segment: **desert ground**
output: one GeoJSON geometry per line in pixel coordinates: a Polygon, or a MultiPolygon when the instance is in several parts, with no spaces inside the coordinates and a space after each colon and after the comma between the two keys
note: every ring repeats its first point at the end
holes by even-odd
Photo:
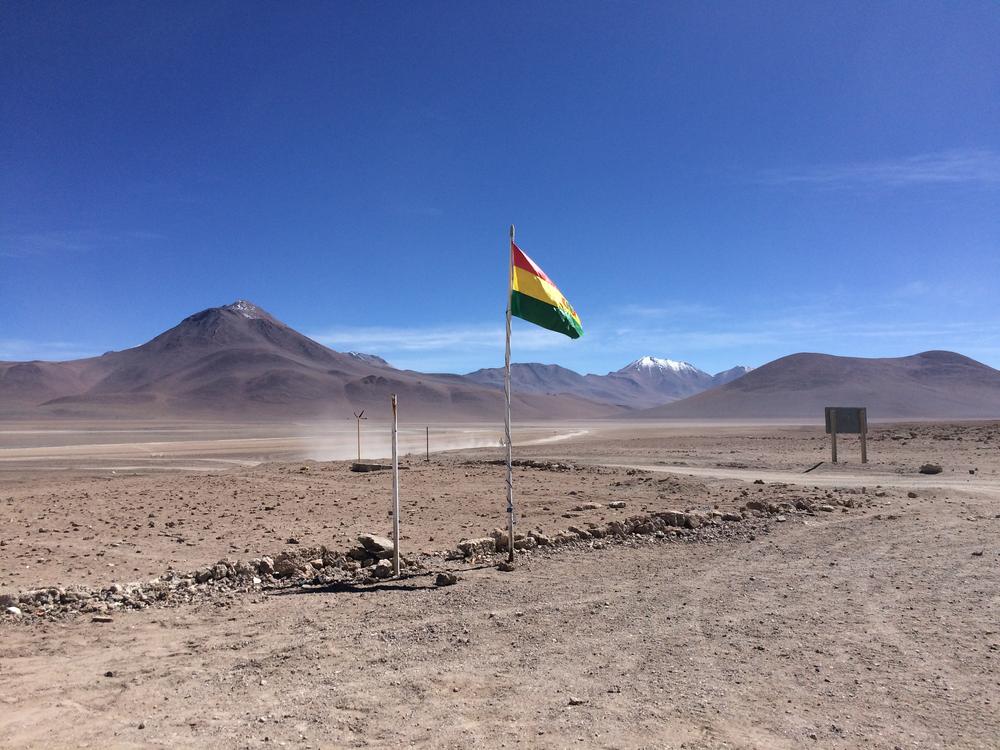
{"type": "MultiPolygon", "coordinates": [[[[869,437],[869,463],[861,466],[856,438],[841,437],[839,465],[829,463],[829,439],[813,425],[590,422],[530,425],[515,431],[518,531],[540,541],[517,551],[514,571],[498,570],[503,554],[456,552],[460,540],[484,538],[503,524],[504,492],[498,429],[491,425],[431,426],[431,460],[423,460],[423,426],[404,425],[401,482],[403,577],[376,579],[343,556],[363,533],[386,535],[391,522],[389,472],[350,472],[354,428],[205,424],[39,424],[7,423],[0,432],[0,590],[20,613],[0,615],[0,743],[10,747],[304,747],[911,748],[1000,747],[1000,422],[875,424],[869,437]],[[224,578],[249,560],[320,557],[286,575],[224,578]],[[130,599],[128,583],[170,580],[183,595],[130,599]],[[435,586],[439,572],[457,573],[456,585],[435,586]],[[939,474],[918,473],[927,462],[942,466],[939,474]]],[[[366,460],[386,455],[386,425],[366,424],[366,460]]]]}

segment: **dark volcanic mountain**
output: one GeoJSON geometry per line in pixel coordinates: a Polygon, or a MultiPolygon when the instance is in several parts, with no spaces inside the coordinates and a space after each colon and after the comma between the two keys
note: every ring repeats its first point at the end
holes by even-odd
{"type": "Polygon", "coordinates": [[[959,354],[942,351],[929,351],[907,357],[893,358],[857,358],[808,353],[796,354],[781,358],[752,371],[728,384],[676,402],[642,412],[647,417],[733,419],[821,418],[825,405],[867,406],[870,419],[940,419],[1000,417],[1000,371],[959,354]]]}
{"type": "MultiPolygon", "coordinates": [[[[632,408],[645,408],[671,402],[733,380],[748,372],[750,368],[739,366],[713,376],[688,363],[647,356],[636,360],[620,370],[603,375],[581,374],[560,366],[534,363],[512,364],[511,375],[514,392],[557,394],[573,394],[595,401],[632,408]]],[[[465,378],[477,383],[503,389],[503,368],[486,368],[467,374],[465,378]]]]}
{"type": "MultiPolygon", "coordinates": [[[[502,419],[502,393],[458,378],[396,370],[379,358],[336,352],[300,334],[250,302],[239,302],[198,312],[142,346],[93,358],[66,362],[0,363],[0,413],[27,416],[52,415],[90,417],[215,417],[257,419],[349,416],[355,409],[366,408],[374,415],[387,414],[389,393],[397,393],[407,417],[502,419]]],[[[574,396],[544,397],[530,394],[515,394],[515,407],[522,419],[594,417],[614,413],[615,409],[574,396]]]]}

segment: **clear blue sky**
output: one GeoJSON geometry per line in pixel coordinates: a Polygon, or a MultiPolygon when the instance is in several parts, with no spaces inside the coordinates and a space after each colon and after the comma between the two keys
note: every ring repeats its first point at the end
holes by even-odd
{"type": "Polygon", "coordinates": [[[685,360],[712,371],[804,350],[866,356],[896,356],[933,348],[955,349],[1000,368],[1000,5],[991,0],[936,3],[318,2],[47,3],[6,1],[0,13],[0,359],[70,358],[139,344],[197,310],[246,298],[334,348],[370,351],[414,369],[460,371],[501,364],[507,224],[517,224],[520,243],[559,285],[583,318],[585,337],[575,342],[516,322],[514,360],[555,362],[584,371],[607,372],[645,353],[685,360]]]}

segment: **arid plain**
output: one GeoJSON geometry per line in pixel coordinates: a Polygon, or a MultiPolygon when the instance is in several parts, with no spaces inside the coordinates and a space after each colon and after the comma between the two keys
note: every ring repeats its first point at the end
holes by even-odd
{"type": "MultiPolygon", "coordinates": [[[[401,548],[408,564],[400,581],[339,568],[361,533],[386,534],[391,521],[389,472],[350,472],[354,433],[296,426],[201,424],[6,424],[0,436],[0,589],[21,612],[0,622],[0,740],[5,746],[442,747],[997,747],[1000,738],[1000,422],[878,424],[870,434],[869,465],[860,465],[856,439],[841,437],[841,464],[829,464],[829,440],[817,426],[596,422],[534,425],[515,432],[519,532],[531,534],[511,573],[496,569],[502,555],[456,552],[460,540],[484,538],[503,523],[503,470],[495,425],[433,426],[430,461],[424,461],[423,425],[404,429],[401,548]],[[317,557],[284,575],[225,578],[243,562],[317,557]],[[186,595],[129,599],[127,583],[171,579],[186,595]],[[439,571],[458,574],[456,585],[434,586],[439,571]],[[918,473],[927,462],[942,466],[939,474],[918,473]],[[84,607],[73,592],[95,597],[84,607]]],[[[386,425],[365,424],[367,459],[386,452],[386,425]]]]}

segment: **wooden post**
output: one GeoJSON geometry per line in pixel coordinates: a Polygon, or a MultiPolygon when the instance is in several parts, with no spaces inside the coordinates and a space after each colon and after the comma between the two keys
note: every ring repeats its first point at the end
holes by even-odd
{"type": "Polygon", "coordinates": [[[400,524],[399,517],[400,512],[399,491],[398,446],[397,401],[397,394],[391,394],[391,402],[393,419],[392,428],[392,475],[393,529],[393,543],[394,547],[393,558],[393,574],[398,577],[400,573],[400,549],[399,528],[400,524]]]}
{"type": "Polygon", "coordinates": [[[837,413],[836,409],[832,409],[830,415],[832,455],[832,463],[837,464],[837,413]]]}
{"type": "Polygon", "coordinates": [[[861,437],[861,459],[863,464],[867,464],[867,424],[866,409],[861,409],[859,414],[861,437]]]}

